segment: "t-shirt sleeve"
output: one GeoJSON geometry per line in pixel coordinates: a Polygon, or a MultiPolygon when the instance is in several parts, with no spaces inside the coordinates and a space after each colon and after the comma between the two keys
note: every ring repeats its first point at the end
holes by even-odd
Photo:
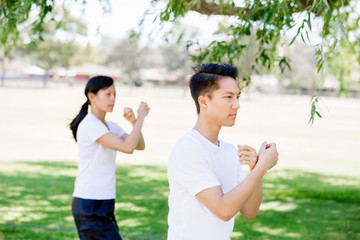
{"type": "Polygon", "coordinates": [[[239,162],[237,165],[237,184],[241,183],[247,176],[243,169],[242,170],[242,166],[239,162]]]}
{"type": "Polygon", "coordinates": [[[117,124],[113,122],[111,122],[111,132],[118,136],[119,137],[121,137],[124,133],[125,135],[125,131],[117,124]]]}
{"type": "Polygon", "coordinates": [[[220,185],[219,181],[212,169],[209,162],[203,154],[193,146],[189,144],[177,144],[174,148],[170,156],[168,166],[168,176],[170,184],[173,182],[178,184],[188,191],[192,195],[194,196],[203,190],[220,185]]]}

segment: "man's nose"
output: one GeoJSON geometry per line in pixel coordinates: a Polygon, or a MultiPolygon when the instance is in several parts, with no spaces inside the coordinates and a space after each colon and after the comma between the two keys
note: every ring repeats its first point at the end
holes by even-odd
{"type": "Polygon", "coordinates": [[[239,101],[237,99],[233,105],[233,109],[239,109],[240,107],[239,101]]]}

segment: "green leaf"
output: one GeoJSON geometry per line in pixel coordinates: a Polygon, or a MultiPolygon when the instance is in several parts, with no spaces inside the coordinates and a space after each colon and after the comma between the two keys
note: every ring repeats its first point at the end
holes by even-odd
{"type": "Polygon", "coordinates": [[[308,12],[308,16],[307,23],[310,30],[311,31],[312,30],[311,21],[311,12],[308,12]]]}
{"type": "Polygon", "coordinates": [[[346,42],[350,43],[348,39],[344,30],[344,28],[342,25],[340,32],[341,36],[346,42]]]}
{"type": "Polygon", "coordinates": [[[296,38],[299,34],[301,30],[301,27],[299,27],[297,33],[293,38],[289,45],[289,46],[292,45],[293,41],[294,42],[296,38]]]}
{"type": "Polygon", "coordinates": [[[317,117],[322,118],[321,114],[316,110],[317,108],[316,104],[318,103],[319,99],[319,97],[315,95],[311,98],[311,105],[310,118],[308,122],[308,124],[314,125],[313,124],[315,119],[315,116],[319,116],[317,117]]]}
{"type": "Polygon", "coordinates": [[[306,34],[308,42],[310,43],[310,39],[308,33],[308,31],[306,31],[306,34]]]}
{"type": "Polygon", "coordinates": [[[327,0],[323,0],[323,3],[328,7],[326,8],[330,8],[329,4],[327,0]]]}
{"type": "Polygon", "coordinates": [[[300,35],[301,35],[301,38],[304,44],[306,44],[305,40],[304,39],[302,32],[300,35]]]}

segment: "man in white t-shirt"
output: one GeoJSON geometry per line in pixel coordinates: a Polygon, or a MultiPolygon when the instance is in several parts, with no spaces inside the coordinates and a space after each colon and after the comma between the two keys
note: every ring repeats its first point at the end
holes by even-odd
{"type": "Polygon", "coordinates": [[[222,64],[205,64],[198,68],[190,80],[190,90],[197,109],[198,117],[194,128],[185,134],[175,145],[168,162],[168,175],[170,191],[169,199],[168,232],[168,240],[229,240],[233,230],[235,213],[239,212],[248,219],[252,219],[257,215],[262,198],[262,178],[269,169],[276,165],[278,158],[278,152],[274,143],[263,143],[257,156],[256,150],[246,145],[238,145],[238,149],[218,138],[222,126],[233,126],[240,106],[238,100],[240,95],[240,91],[236,80],[237,76],[237,68],[230,65],[222,64]],[[249,166],[250,170],[248,176],[243,172],[241,164],[249,166]]]}

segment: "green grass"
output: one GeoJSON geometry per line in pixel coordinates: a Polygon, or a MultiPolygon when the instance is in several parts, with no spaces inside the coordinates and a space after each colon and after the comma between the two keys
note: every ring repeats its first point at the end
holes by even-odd
{"type": "MultiPolygon", "coordinates": [[[[331,239],[339,240],[344,239],[360,239],[360,178],[330,175],[293,170],[271,171],[264,179],[264,198],[262,208],[259,214],[255,219],[250,221],[240,216],[236,217],[234,233],[232,239],[331,239]]],[[[16,162],[14,163],[0,163],[0,239],[34,239],[38,240],[47,239],[78,239],[70,208],[74,180],[76,173],[76,164],[69,162],[16,162]]],[[[168,205],[167,207],[168,186],[166,175],[166,166],[122,165],[117,168],[117,186],[116,215],[122,236],[126,239],[135,240],[157,240],[166,239],[168,205]]]]}

